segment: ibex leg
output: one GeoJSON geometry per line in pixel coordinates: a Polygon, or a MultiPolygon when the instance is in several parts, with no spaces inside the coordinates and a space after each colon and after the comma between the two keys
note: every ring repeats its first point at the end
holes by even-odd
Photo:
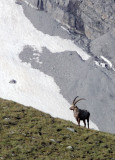
{"type": "Polygon", "coordinates": [[[88,127],[89,129],[89,117],[87,120],[88,127]]]}
{"type": "Polygon", "coordinates": [[[80,126],[80,120],[81,119],[77,118],[78,125],[80,126]]]}
{"type": "Polygon", "coordinates": [[[86,128],[86,124],[85,120],[83,120],[84,124],[85,129],[86,128]]]}

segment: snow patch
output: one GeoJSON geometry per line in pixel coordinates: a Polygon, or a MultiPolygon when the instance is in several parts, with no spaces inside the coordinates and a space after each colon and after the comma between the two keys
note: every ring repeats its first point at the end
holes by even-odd
{"type": "Polygon", "coordinates": [[[61,26],[62,29],[69,33],[68,29],[67,29],[63,26],[61,26]]]}
{"type": "Polygon", "coordinates": [[[112,64],[110,60],[109,60],[103,56],[98,57],[98,60],[94,61],[94,63],[98,66],[103,67],[101,68],[113,69],[111,70],[115,71],[115,69],[112,64]]]}
{"type": "Polygon", "coordinates": [[[100,56],[103,60],[109,64],[110,68],[112,68],[112,64],[108,59],[103,56],[100,56]]]}

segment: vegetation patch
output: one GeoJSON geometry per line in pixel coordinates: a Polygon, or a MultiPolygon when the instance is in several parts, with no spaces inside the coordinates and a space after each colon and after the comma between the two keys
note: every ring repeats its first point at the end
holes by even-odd
{"type": "Polygon", "coordinates": [[[89,160],[115,160],[115,135],[83,128],[84,127],[79,127],[71,122],[56,118],[51,117],[49,114],[46,114],[31,107],[26,107],[20,104],[11,101],[0,99],[0,160],[58,160],[80,160],[84,159],[89,160]]]}

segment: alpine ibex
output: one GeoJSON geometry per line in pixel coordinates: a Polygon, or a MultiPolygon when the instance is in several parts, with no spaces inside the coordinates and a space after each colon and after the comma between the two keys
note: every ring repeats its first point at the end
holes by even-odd
{"type": "Polygon", "coordinates": [[[84,127],[86,127],[86,123],[85,120],[87,120],[88,126],[89,129],[89,121],[90,113],[86,110],[79,109],[77,106],[74,105],[81,100],[86,100],[83,98],[79,98],[81,99],[75,100],[79,97],[78,96],[74,98],[72,105],[70,108],[70,110],[73,110],[74,116],[76,120],[77,121],[79,126],[80,126],[80,120],[83,120],[84,124],[84,127]]]}

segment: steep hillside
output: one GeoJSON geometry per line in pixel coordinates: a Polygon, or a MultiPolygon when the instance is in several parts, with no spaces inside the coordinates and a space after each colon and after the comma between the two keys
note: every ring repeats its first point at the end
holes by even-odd
{"type": "Polygon", "coordinates": [[[69,121],[65,121],[60,119],[54,118],[49,115],[34,109],[30,107],[26,107],[11,101],[0,99],[0,159],[5,160],[27,160],[25,159],[31,160],[35,159],[36,160],[68,160],[73,159],[80,160],[84,159],[89,160],[93,159],[94,160],[113,160],[115,157],[115,135],[105,133],[83,128],[76,125],[69,121]]]}

